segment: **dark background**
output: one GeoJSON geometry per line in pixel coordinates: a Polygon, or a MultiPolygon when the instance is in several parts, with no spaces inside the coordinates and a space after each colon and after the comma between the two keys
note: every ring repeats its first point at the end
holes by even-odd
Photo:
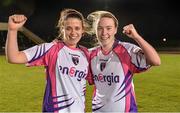
{"type": "Polygon", "coordinates": [[[137,30],[149,43],[158,48],[165,47],[177,48],[180,47],[180,31],[179,27],[180,23],[179,24],[180,16],[180,8],[179,3],[172,0],[0,0],[0,22],[7,22],[8,16],[15,13],[19,13],[24,14],[28,17],[28,21],[26,22],[25,27],[26,27],[46,41],[51,41],[57,36],[57,32],[56,25],[59,18],[60,11],[65,8],[74,8],[79,11],[82,12],[85,17],[91,12],[97,10],[107,10],[111,12],[118,18],[119,22],[119,31],[117,37],[121,40],[126,41],[130,41],[127,37],[122,34],[122,27],[130,23],[134,24],[137,30]],[[166,38],[166,42],[163,41],[163,38],[166,38]]]}

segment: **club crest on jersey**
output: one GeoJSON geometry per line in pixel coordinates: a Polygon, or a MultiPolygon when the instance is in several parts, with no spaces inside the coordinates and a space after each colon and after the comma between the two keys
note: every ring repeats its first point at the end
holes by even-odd
{"type": "Polygon", "coordinates": [[[104,70],[106,66],[106,62],[101,62],[100,65],[100,70],[103,71],[104,70]]]}
{"type": "Polygon", "coordinates": [[[70,56],[71,54],[72,62],[76,65],[80,64],[79,63],[79,58],[80,56],[76,54],[69,53],[70,56]]]}
{"type": "Polygon", "coordinates": [[[76,56],[72,56],[72,60],[75,65],[77,65],[79,62],[79,58],[76,56]]]}

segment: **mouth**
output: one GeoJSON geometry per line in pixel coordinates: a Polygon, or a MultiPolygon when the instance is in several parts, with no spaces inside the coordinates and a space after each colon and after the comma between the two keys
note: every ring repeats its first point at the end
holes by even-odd
{"type": "Polygon", "coordinates": [[[75,36],[69,36],[70,39],[77,39],[79,37],[75,36]]]}
{"type": "Polygon", "coordinates": [[[102,37],[99,39],[104,40],[106,40],[110,38],[108,37],[102,37]]]}

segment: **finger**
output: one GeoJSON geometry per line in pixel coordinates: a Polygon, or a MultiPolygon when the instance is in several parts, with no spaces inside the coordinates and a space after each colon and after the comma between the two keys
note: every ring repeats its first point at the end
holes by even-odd
{"type": "Polygon", "coordinates": [[[133,24],[129,24],[129,27],[133,28],[134,27],[133,24]]]}
{"type": "Polygon", "coordinates": [[[130,26],[128,25],[123,28],[126,32],[127,31],[130,30],[130,26]]]}
{"type": "Polygon", "coordinates": [[[127,35],[130,35],[131,34],[131,30],[127,29],[123,30],[123,33],[127,35]]]}
{"type": "Polygon", "coordinates": [[[129,26],[124,26],[123,28],[125,31],[128,27],[129,26]]]}
{"type": "Polygon", "coordinates": [[[28,19],[23,15],[13,15],[12,17],[12,21],[15,23],[22,23],[26,21],[28,19]]]}

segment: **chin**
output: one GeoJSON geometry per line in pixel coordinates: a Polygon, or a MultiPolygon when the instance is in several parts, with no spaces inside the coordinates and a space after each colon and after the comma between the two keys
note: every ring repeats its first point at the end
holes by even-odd
{"type": "Polygon", "coordinates": [[[100,42],[102,43],[100,44],[104,45],[108,44],[109,41],[108,40],[104,40],[100,42]]]}

